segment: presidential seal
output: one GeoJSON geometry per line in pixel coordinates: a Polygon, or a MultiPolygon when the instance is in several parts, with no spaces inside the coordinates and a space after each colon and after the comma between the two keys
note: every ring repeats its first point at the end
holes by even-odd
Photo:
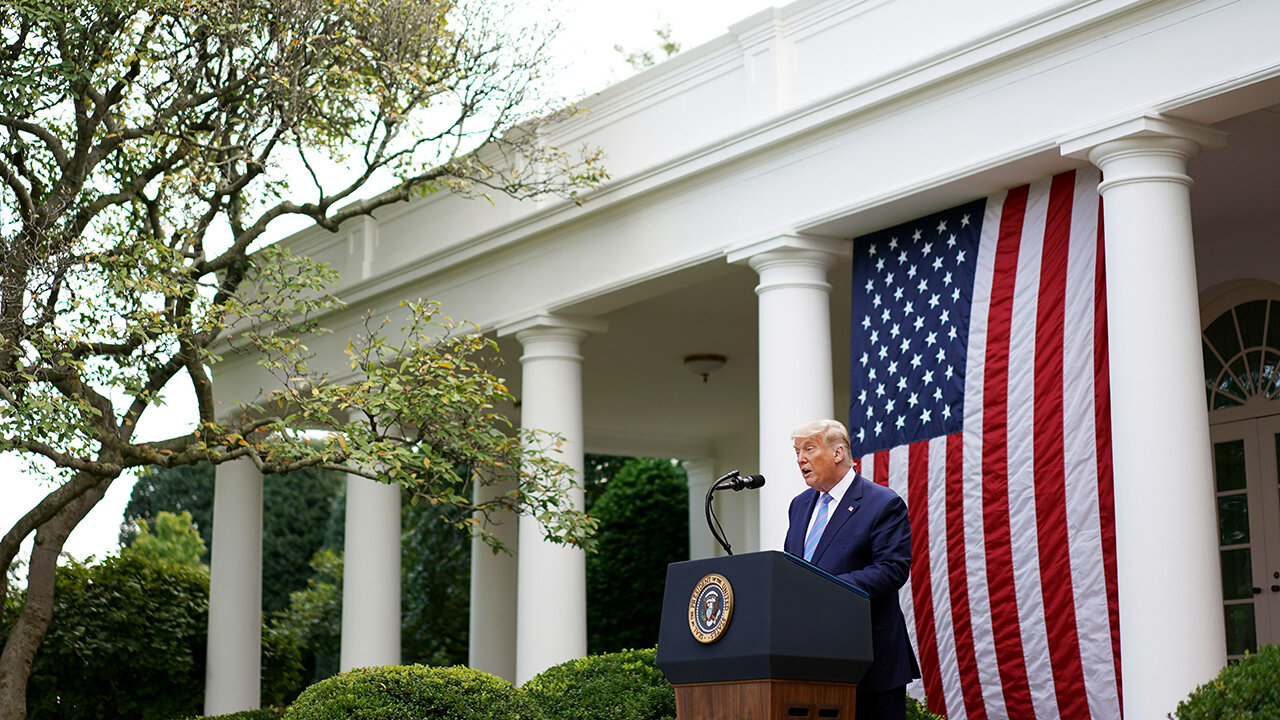
{"type": "Polygon", "coordinates": [[[708,644],[716,642],[726,631],[732,616],[733,606],[733,592],[729,581],[722,575],[713,573],[707,575],[700,580],[693,590],[689,605],[689,625],[692,635],[701,643],[708,644]]]}

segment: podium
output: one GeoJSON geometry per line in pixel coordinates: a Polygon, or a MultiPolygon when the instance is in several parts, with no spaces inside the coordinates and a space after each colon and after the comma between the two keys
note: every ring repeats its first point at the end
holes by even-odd
{"type": "Polygon", "coordinates": [[[675,689],[678,720],[853,720],[856,685],[872,660],[869,600],[863,591],[788,553],[771,551],[669,564],[667,573],[656,663],[675,689]]]}

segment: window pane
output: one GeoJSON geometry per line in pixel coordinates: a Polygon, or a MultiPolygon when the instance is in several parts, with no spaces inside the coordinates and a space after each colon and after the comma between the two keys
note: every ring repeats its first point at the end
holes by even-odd
{"type": "Polygon", "coordinates": [[[1265,391],[1269,391],[1274,397],[1276,375],[1277,371],[1277,355],[1272,349],[1263,354],[1261,375],[1262,381],[1261,388],[1265,391]]]}
{"type": "Polygon", "coordinates": [[[1260,392],[1264,389],[1262,368],[1264,363],[1262,351],[1251,351],[1246,354],[1246,358],[1249,376],[1255,389],[1255,392],[1260,392]]]}
{"type": "Polygon", "coordinates": [[[1225,606],[1225,625],[1227,641],[1227,654],[1236,655],[1248,652],[1253,653],[1257,651],[1254,607],[1252,603],[1225,606]]]}
{"type": "Polygon", "coordinates": [[[1247,398],[1248,394],[1241,388],[1230,373],[1224,372],[1216,388],[1219,391],[1215,398],[1214,409],[1237,406],[1241,404],[1241,399],[1247,398]]]}
{"type": "Polygon", "coordinates": [[[1240,330],[1240,334],[1243,339],[1246,348],[1260,347],[1263,343],[1266,318],[1266,307],[1268,300],[1259,300],[1242,304],[1235,307],[1236,315],[1240,330]]]}
{"type": "Polygon", "coordinates": [[[1215,320],[1204,332],[1204,336],[1215,348],[1223,358],[1231,358],[1237,355],[1242,349],[1239,345],[1232,313],[1228,311],[1215,320]]]}
{"type": "Polygon", "coordinates": [[[1216,382],[1218,376],[1223,367],[1222,362],[1212,350],[1207,342],[1202,342],[1203,360],[1206,382],[1211,384],[1216,382]]]}
{"type": "MultiPolygon", "coordinates": [[[[1244,356],[1242,355],[1230,362],[1229,367],[1231,374],[1241,383],[1248,383],[1249,375],[1249,371],[1244,356]]],[[[1241,388],[1240,392],[1246,397],[1252,393],[1252,390],[1245,391],[1241,388]]]]}
{"type": "MultiPolygon", "coordinates": [[[[1242,490],[1246,488],[1244,443],[1243,439],[1214,444],[1214,461],[1216,486],[1218,493],[1233,490],[1242,490]]],[[[1280,443],[1277,447],[1278,459],[1280,459],[1280,443]]]]}
{"type": "Polygon", "coordinates": [[[1245,544],[1249,542],[1249,524],[1247,494],[1242,493],[1218,497],[1218,518],[1220,538],[1220,545],[1225,546],[1245,544]]]}
{"type": "Polygon", "coordinates": [[[1224,600],[1241,599],[1248,599],[1252,597],[1251,553],[1248,548],[1220,551],[1223,595],[1224,600]]]}
{"type": "Polygon", "coordinates": [[[1276,347],[1280,346],[1280,307],[1272,301],[1268,321],[1267,344],[1272,347],[1276,347]]]}

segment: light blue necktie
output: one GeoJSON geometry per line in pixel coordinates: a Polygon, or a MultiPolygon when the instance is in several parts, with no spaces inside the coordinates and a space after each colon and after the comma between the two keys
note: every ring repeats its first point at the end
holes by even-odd
{"type": "Polygon", "coordinates": [[[828,506],[832,498],[831,494],[823,492],[813,525],[806,538],[804,549],[804,557],[805,561],[811,561],[814,552],[828,521],[828,506]]]}

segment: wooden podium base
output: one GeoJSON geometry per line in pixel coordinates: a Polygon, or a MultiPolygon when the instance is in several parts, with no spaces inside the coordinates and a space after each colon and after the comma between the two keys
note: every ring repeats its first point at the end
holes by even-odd
{"type": "Polygon", "coordinates": [[[855,715],[856,683],[811,682],[767,679],[750,681],[674,685],[678,720],[853,720],[855,715]]]}

